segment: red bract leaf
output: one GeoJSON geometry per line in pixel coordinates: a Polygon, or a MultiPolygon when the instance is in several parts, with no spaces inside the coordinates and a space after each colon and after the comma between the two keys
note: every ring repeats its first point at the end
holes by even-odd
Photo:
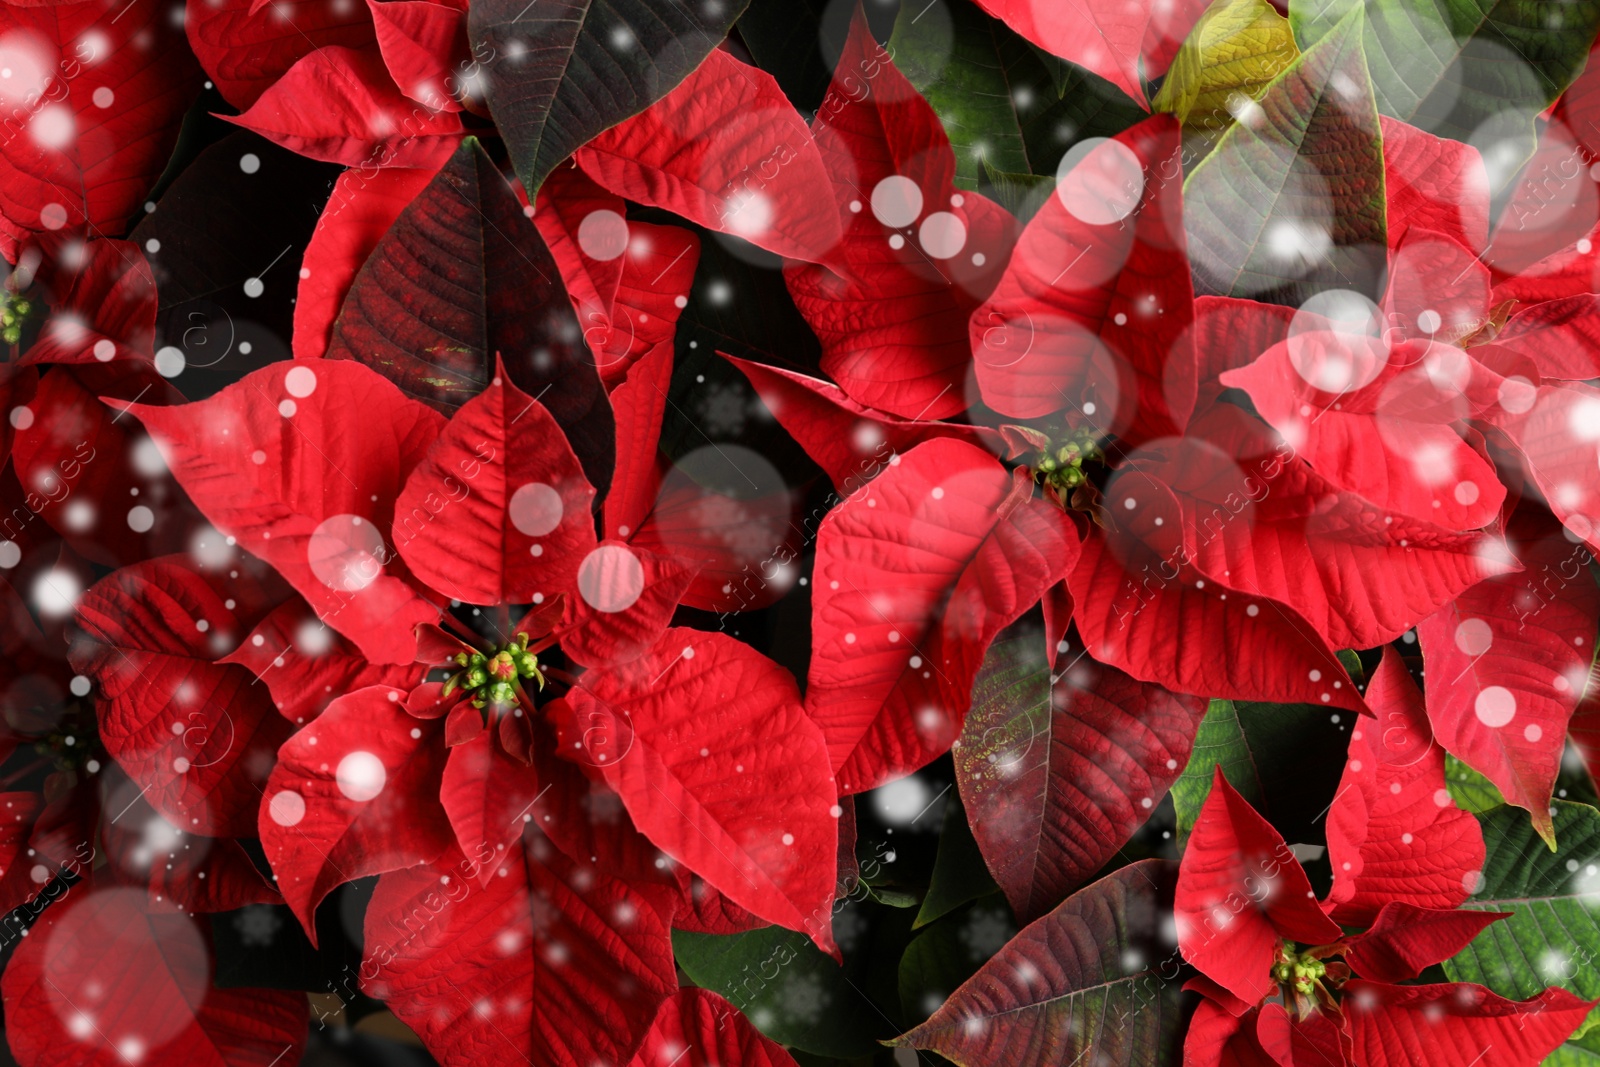
{"type": "Polygon", "coordinates": [[[1356,493],[1341,490],[1289,450],[1285,442],[1236,407],[1219,405],[1196,423],[1187,439],[1159,449],[1163,453],[1107,487],[1108,496],[1126,502],[1152,481],[1172,486],[1196,543],[1189,554],[1198,570],[1220,584],[1291,606],[1335,648],[1369,648],[1392,640],[1481,579],[1514,568],[1497,532],[1459,532],[1385,511],[1356,493]]]}
{"type": "Polygon", "coordinates": [[[1004,451],[1004,443],[995,431],[982,427],[903,419],[859,405],[837,387],[825,381],[780,368],[744,360],[718,352],[745,375],[775,417],[831,479],[838,494],[848,497],[883,471],[892,456],[934,438],[952,438],[980,446],[997,455],[1004,451]]]}
{"type": "MultiPolygon", "coordinates": [[[[627,202],[595,184],[583,171],[571,166],[555,169],[540,188],[532,219],[560,269],[562,280],[591,349],[598,359],[610,337],[601,337],[611,326],[611,310],[625,263],[624,254],[630,243],[630,225],[625,217],[627,202]]],[[[518,187],[518,199],[526,201],[526,193],[518,187]]]]}
{"type": "Polygon", "coordinates": [[[581,565],[596,550],[592,504],[595,492],[556,420],[544,406],[509,382],[502,369],[484,391],[458,409],[407,479],[396,502],[393,535],[398,550],[416,577],[452,599],[480,605],[539,602],[573,590],[581,565]]]}
{"type": "Polygon", "coordinates": [[[1249,364],[1274,345],[1285,340],[1297,309],[1232,297],[1200,296],[1194,302],[1194,345],[1198,379],[1196,411],[1203,411],[1223,391],[1218,379],[1223,373],[1249,364]]]}
{"type": "Polygon", "coordinates": [[[1488,239],[1489,177],[1478,149],[1458,141],[1438,137],[1393,118],[1380,114],[1388,224],[1387,238],[1393,250],[1410,228],[1421,227],[1449,235],[1475,253],[1483,251],[1488,239]]]}
{"type": "Polygon", "coordinates": [[[1421,907],[1397,900],[1383,906],[1364,933],[1346,939],[1343,954],[1347,962],[1363,977],[1381,982],[1403,982],[1417,977],[1426,968],[1454,957],[1484,929],[1512,913],[1443,910],[1421,907]]]}
{"type": "Polygon", "coordinates": [[[1462,983],[1398,986],[1357,980],[1345,984],[1342,1006],[1357,1062],[1367,1067],[1429,1067],[1445,1061],[1475,1062],[1483,1067],[1532,1067],[1561,1044],[1584,1019],[1592,1005],[1562,989],[1552,988],[1527,1001],[1511,1002],[1479,986],[1462,983]]]}
{"type": "Polygon", "coordinates": [[[35,859],[26,855],[35,824],[44,806],[43,796],[32,792],[0,792],[0,906],[9,912],[32,898],[55,873],[49,868],[40,868],[35,859]],[[37,871],[43,874],[42,880],[34,876],[37,871]]]}
{"type": "Polygon", "coordinates": [[[1150,814],[1187,764],[1196,729],[1207,708],[1204,699],[1179,696],[1084,658],[1056,676],[1041,653],[1035,630],[1006,635],[992,645],[974,686],[973,705],[954,753],[956,777],[972,831],[987,864],[1022,923],[1032,921],[1105,865],[1150,814]]]}
{"type": "Polygon", "coordinates": [[[1147,860],[1123,868],[1089,886],[1019,933],[952,994],[928,1021],[892,1041],[896,1045],[932,1050],[959,1064],[1033,1067],[1089,1061],[1094,1055],[1113,1063],[1156,1063],[1175,1058],[1179,1008],[1176,984],[1156,974],[1171,950],[1158,933],[1171,895],[1171,865],[1147,860]]]}
{"type": "Polygon", "coordinates": [[[770,74],[715,49],[687,79],[645,111],[600,134],[577,152],[574,160],[600,185],[629,200],[669,210],[712,230],[732,234],[781,256],[820,263],[840,240],[839,218],[818,191],[828,186],[830,177],[803,120],[770,74]]]}
{"type": "Polygon", "coordinates": [[[689,932],[724,935],[742,933],[770,925],[766,921],[735,904],[697,877],[691,876],[673,918],[673,929],[689,932]]]}
{"type": "Polygon", "coordinates": [[[617,291],[605,322],[586,322],[585,338],[592,345],[600,344],[598,368],[604,381],[613,389],[629,367],[650,352],[672,354],[678,318],[691,290],[699,258],[700,244],[698,236],[682,227],[629,222],[630,238],[617,291]]]}
{"type": "Polygon", "coordinates": [[[1548,809],[1570,719],[1582,693],[1594,651],[1600,607],[1600,590],[1588,575],[1589,551],[1567,539],[1550,524],[1513,521],[1512,539],[1525,571],[1483,581],[1417,626],[1427,672],[1426,700],[1429,719],[1440,745],[1492,781],[1509,801],[1527,809],[1542,837],[1554,840],[1548,809]]]}
{"type": "Polygon", "coordinates": [[[575,722],[564,728],[563,755],[573,743],[621,797],[636,825],[653,843],[742,906],[772,922],[807,933],[826,951],[832,951],[831,923],[839,806],[821,731],[805,713],[793,678],[782,668],[731,637],[672,627],[649,653],[622,666],[588,672],[568,697],[575,722]],[[632,734],[603,748],[594,744],[587,725],[592,716],[623,716],[632,734]]]}
{"type": "Polygon", "coordinates": [[[394,222],[356,274],[325,352],[328,359],[356,360],[379,371],[406,392],[447,413],[476,397],[497,373],[500,358],[516,387],[539,399],[560,424],[590,483],[604,493],[613,466],[614,424],[605,393],[581,339],[555,263],[504,178],[475,139],[469,138],[394,222]]]}
{"type": "MultiPolygon", "coordinates": [[[[293,349],[297,359],[319,358],[325,354],[333,325],[354,276],[403,209],[418,196],[432,178],[430,171],[399,168],[372,169],[352,168],[339,176],[306,250],[295,303],[293,349]]],[[[399,3],[423,2],[419,0],[395,0],[399,3]]]]}
{"type": "Polygon", "coordinates": [[[154,276],[142,251],[132,242],[113,240],[83,240],[48,234],[25,246],[16,257],[17,270],[9,281],[19,291],[42,297],[49,317],[21,360],[22,364],[69,363],[105,363],[117,359],[150,359],[157,315],[157,291],[154,276]]]}
{"type": "Polygon", "coordinates": [[[466,30],[465,3],[427,0],[368,0],[379,48],[388,73],[405,96],[434,110],[459,111],[461,106],[454,97],[465,88],[460,79],[472,64],[466,30]]]}
{"type": "Polygon", "coordinates": [[[3,98],[9,116],[6,148],[0,162],[0,231],[4,231],[6,259],[14,259],[15,241],[23,232],[67,229],[78,234],[121,234],[166,166],[186,111],[199,90],[199,71],[167,9],[150,3],[111,20],[105,3],[92,2],[0,9],[0,33],[8,42],[8,68],[13,71],[3,98]]]}
{"type": "Polygon", "coordinates": [[[1174,908],[1180,948],[1185,959],[1229,992],[1253,1006],[1278,988],[1270,975],[1279,941],[1285,938],[1313,946],[1330,944],[1341,938],[1342,930],[1319,909],[1305,873],[1279,833],[1232,788],[1218,765],[1209,794],[1187,844],[1178,877],[1174,908]]]}
{"type": "Polygon", "coordinates": [[[1384,509],[1448,530],[1478,529],[1493,522],[1506,495],[1492,464],[1461,437],[1452,424],[1469,412],[1458,391],[1437,388],[1450,372],[1449,352],[1468,365],[1457,349],[1436,346],[1442,358],[1434,359],[1434,346],[1409,345],[1392,348],[1375,338],[1319,330],[1306,332],[1268,349],[1254,364],[1222,374],[1221,384],[1246,391],[1261,418],[1280,432],[1318,475],[1384,509]],[[1342,368],[1353,368],[1354,381],[1346,380],[1342,368]]]}
{"type": "Polygon", "coordinates": [[[638,657],[657,642],[698,571],[694,565],[612,540],[601,542],[598,556],[580,574],[579,595],[568,601],[569,608],[561,640],[562,650],[578,663],[590,666],[624,662],[638,657]],[[606,572],[611,569],[618,571],[614,577],[606,572]]]}
{"type": "Polygon", "coordinates": [[[409,663],[415,658],[414,626],[437,617],[437,611],[400,577],[407,572],[383,538],[394,519],[393,503],[402,484],[438,434],[443,419],[372,372],[347,361],[278,363],[253,373],[207,400],[163,409],[135,404],[131,409],[148,427],[175,477],[211,522],[285,577],[326,623],[348,636],[373,663],[409,663]]]}
{"type": "Polygon", "coordinates": [[[336,5],[319,0],[286,0],[266,5],[255,0],[188,0],[184,24],[194,53],[224,98],[237,109],[245,110],[300,59],[322,47],[341,46],[358,49],[372,46],[375,40],[372,18],[363,4],[336,5]]]}
{"type": "Polygon", "coordinates": [[[1289,607],[1219,581],[1191,565],[1182,532],[1183,515],[1170,491],[1153,478],[1131,476],[1118,495],[1125,507],[1116,509],[1117,527],[1093,530],[1084,542],[1078,562],[1068,577],[1078,629],[1091,656],[1140,680],[1154,682],[1174,692],[1210,694],[1219,698],[1301,703],[1323,703],[1356,711],[1364,706],[1354,688],[1339,681],[1346,677],[1333,649],[1289,607]],[[1183,642],[1172,641],[1175,632],[1187,636],[1183,642]],[[1124,505],[1132,497],[1135,509],[1124,505]]]}
{"type": "Polygon", "coordinates": [[[376,665],[366,659],[353,644],[316,617],[315,612],[300,597],[291,597],[261,620],[248,637],[219,662],[237,664],[249,670],[267,688],[279,713],[289,722],[302,725],[318,716],[333,700],[355,690],[374,685],[405,687],[419,679],[422,670],[413,664],[376,665]]]}
{"type": "Polygon", "coordinates": [[[108,751],[146,790],[145,795],[173,824],[189,832],[211,835],[249,836],[273,753],[293,729],[274,711],[268,693],[245,668],[212,662],[239,642],[266,598],[254,581],[199,571],[183,557],[169,557],[118,570],[91,588],[79,603],[71,654],[75,670],[95,680],[103,698],[99,708],[99,734],[108,751]]]}
{"type": "Polygon", "coordinates": [[[1485,860],[1483,835],[1476,818],[1456,807],[1445,787],[1444,752],[1428,733],[1422,698],[1394,647],[1387,647],[1365,695],[1376,721],[1359,720],[1352,732],[1348,759],[1327,819],[1328,854],[1335,879],[1327,899],[1330,914],[1343,925],[1368,925],[1387,902],[1401,902],[1429,908],[1453,908],[1467,898],[1485,860]]]}
{"type": "Polygon", "coordinates": [[[971,351],[964,331],[968,317],[990,291],[1014,241],[1016,222],[1006,211],[977,193],[956,191],[954,154],[938,117],[873,38],[864,16],[858,8],[832,84],[813,124],[813,134],[830,179],[836,212],[844,227],[843,241],[826,266],[793,264],[784,272],[793,300],[823,344],[822,369],[857,402],[904,418],[943,418],[966,409],[971,351]]]}
{"type": "Polygon", "coordinates": [[[120,401],[114,410],[85,388],[72,372],[60,368],[44,375],[26,410],[37,415],[15,430],[12,459],[19,482],[43,501],[35,513],[58,531],[74,550],[93,562],[114,566],[184,549],[199,516],[162,469],[152,477],[139,449],[148,446],[134,418],[124,418],[120,401]]]}
{"type": "Polygon", "coordinates": [[[653,507],[662,482],[658,445],[672,370],[672,353],[664,348],[652,352],[627,369],[624,381],[613,389],[611,400],[617,426],[617,461],[611,490],[604,501],[603,532],[608,537],[625,538],[639,530],[653,507]]]}
{"type": "Polygon", "coordinates": [[[453,843],[449,822],[438,800],[447,753],[437,723],[423,722],[405,713],[399,690],[377,685],[334,700],[317,720],[290,738],[279,751],[279,759],[261,797],[258,833],[284,899],[316,944],[315,907],[332,889],[345,882],[433,861],[453,843]]]}
{"type": "Polygon", "coordinates": [[[106,795],[108,819],[102,827],[110,869],[97,877],[108,876],[119,883],[148,886],[150,911],[161,913],[177,910],[200,914],[229,911],[254,903],[281,903],[280,894],[256,868],[237,840],[184,833],[144,801],[136,784],[126,779],[106,795]]]}
{"type": "Polygon", "coordinates": [[[1302,1017],[1298,1012],[1292,1017],[1282,1004],[1268,1003],[1260,1008],[1255,1020],[1258,1042],[1280,1067],[1344,1067],[1348,1062],[1346,1051],[1349,1041],[1340,1024],[1333,1017],[1316,1009],[1302,1017]]]}
{"type": "Polygon", "coordinates": [[[785,1049],[756,1030],[738,1009],[712,991],[685,987],[663,1004],[630,1067],[794,1067],[795,1062],[785,1049]]]}
{"type": "Polygon", "coordinates": [[[298,1061],[307,1037],[308,1007],[303,993],[267,989],[211,988],[209,951],[202,930],[187,916],[146,913],[143,890],[113,889],[78,892],[47,912],[20,943],[0,982],[7,1008],[7,1040],[22,1067],[119,1067],[140,1062],[216,1067],[262,1067],[298,1061]]]}
{"type": "Polygon", "coordinates": [[[1535,304],[1515,313],[1493,338],[1496,346],[1528,358],[1545,379],[1587,380],[1600,376],[1600,296],[1585,292],[1535,304]]]}
{"type": "Polygon", "coordinates": [[[1237,1016],[1213,1000],[1203,998],[1197,1006],[1186,1033],[1183,1049],[1184,1067],[1284,1067],[1262,1048],[1256,1032],[1259,1014],[1252,1012],[1237,1016]]]}
{"type": "MultiPolygon", "coordinates": [[[[508,860],[507,848],[517,851],[525,825],[533,819],[534,806],[541,793],[541,785],[535,769],[506,753],[486,731],[470,742],[451,748],[440,786],[440,799],[463,855],[482,865],[477,879],[485,885],[508,860]]],[[[467,705],[463,705],[474,716],[481,713],[467,705]]]]}
{"type": "Polygon", "coordinates": [[[396,87],[379,56],[372,51],[328,45],[300,59],[241,114],[229,120],[277,144],[310,158],[361,168],[388,167],[436,169],[448,159],[464,134],[460,118],[450,111],[434,111],[411,102],[396,87]]]}
{"type": "Polygon", "coordinates": [[[1016,491],[1031,492],[1031,483],[1016,482],[991,454],[961,441],[935,440],[917,446],[855,496],[830,512],[819,530],[813,580],[813,646],[805,706],[825,732],[842,794],[864,791],[919,768],[946,751],[959,734],[971,699],[972,681],[993,638],[1037,601],[1077,558],[1077,533],[1060,508],[1016,491]]]}
{"type": "Polygon", "coordinates": [[[1067,410],[1131,444],[1177,432],[1187,423],[1196,399],[1196,362],[1190,329],[1194,296],[1187,267],[1179,174],[1180,126],[1170,115],[1153,117],[1095,148],[1065,176],[1025,229],[993,294],[971,317],[970,335],[977,381],[985,403],[1006,416],[1033,418],[1067,410]]]}
{"type": "Polygon", "coordinates": [[[534,834],[481,889],[472,877],[473,863],[465,860],[384,875],[367,909],[365,940],[370,969],[363,965],[363,986],[416,1032],[443,1067],[474,1067],[487,1063],[526,1063],[559,1067],[588,1067],[596,1063],[625,1063],[644,1039],[659,1006],[676,987],[668,927],[647,899],[592,867],[567,860],[543,838],[534,834]]]}
{"type": "MultiPolygon", "coordinates": [[[[1150,29],[1151,9],[1142,5],[1045,4],[1032,0],[978,0],[981,7],[990,14],[1005,21],[1013,30],[1048,52],[1080,65],[1111,82],[1142,106],[1148,108],[1140,70],[1140,51],[1150,29]]],[[[1176,32],[1175,36],[1180,42],[1186,32],[1176,32]]],[[[1161,70],[1151,69],[1152,77],[1161,70]]]]}

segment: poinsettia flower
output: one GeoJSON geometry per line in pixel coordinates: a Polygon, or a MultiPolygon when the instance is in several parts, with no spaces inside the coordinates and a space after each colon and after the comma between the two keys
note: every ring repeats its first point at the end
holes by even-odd
{"type": "MultiPolygon", "coordinates": [[[[1409,744],[1388,763],[1365,722],[1352,733],[1350,762],[1332,809],[1348,808],[1338,821],[1330,811],[1330,854],[1335,854],[1334,889],[1329,905],[1319,905],[1297,858],[1278,832],[1236,792],[1219,766],[1180,865],[1175,904],[1180,951],[1203,975],[1189,985],[1204,997],[1185,1038],[1185,1061],[1203,1065],[1246,1062],[1324,1062],[1376,1067],[1426,1064],[1439,1047],[1458,1047],[1497,1065],[1536,1064],[1567,1037],[1594,1005],[1555,987],[1517,1003],[1468,982],[1404,986],[1429,966],[1452,956],[1505,913],[1450,910],[1470,889],[1459,882],[1440,899],[1424,856],[1457,846],[1463,830],[1478,835],[1476,821],[1461,812],[1439,821],[1427,787],[1443,783],[1442,753],[1428,746],[1419,760],[1409,744]],[[1349,935],[1326,914],[1328,909],[1368,929],[1349,935]],[[1352,818],[1372,832],[1357,844],[1348,838],[1352,818]],[[1398,855],[1391,833],[1402,831],[1398,855]],[[1412,903],[1431,899],[1444,907],[1412,903]]],[[[1386,662],[1385,699],[1404,699],[1398,688],[1407,684],[1396,657],[1386,662]]]]}

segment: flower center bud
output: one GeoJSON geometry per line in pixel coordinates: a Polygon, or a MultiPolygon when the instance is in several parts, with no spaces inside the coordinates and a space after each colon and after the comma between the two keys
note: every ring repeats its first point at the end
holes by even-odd
{"type": "Polygon", "coordinates": [[[1291,986],[1298,994],[1310,996],[1326,973],[1326,966],[1322,960],[1315,958],[1308,953],[1297,953],[1292,942],[1285,941],[1280,944],[1271,972],[1272,979],[1281,985],[1291,986]]]}
{"type": "Polygon", "coordinates": [[[6,344],[16,345],[21,342],[24,330],[42,309],[38,301],[25,295],[5,289],[0,289],[0,337],[6,344]]]}
{"type": "Polygon", "coordinates": [[[1031,465],[1035,480],[1049,492],[1065,507],[1070,506],[1069,499],[1074,492],[1089,483],[1089,472],[1085,469],[1087,464],[1104,463],[1105,455],[1100,446],[1100,433],[1088,428],[1074,430],[1064,439],[1052,439],[1042,448],[1031,465]]]}
{"type": "Polygon", "coordinates": [[[541,690],[545,684],[536,654],[528,651],[528,634],[519,633],[513,642],[486,653],[458,653],[453,662],[458,669],[445,683],[443,695],[448,696],[458,688],[462,689],[477,709],[504,710],[516,704],[520,683],[525,679],[533,679],[541,690]]]}

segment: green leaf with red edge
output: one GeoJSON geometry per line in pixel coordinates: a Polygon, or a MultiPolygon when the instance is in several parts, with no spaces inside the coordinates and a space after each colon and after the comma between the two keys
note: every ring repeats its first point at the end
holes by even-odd
{"type": "Polygon", "coordinates": [[[620,796],[635,824],[653,843],[744,908],[789,929],[806,932],[825,951],[835,951],[831,933],[840,809],[822,732],[802,708],[794,679],[784,669],[733,638],[679,627],[666,630],[654,648],[626,664],[587,672],[566,698],[570,710],[558,752],[591,765],[620,796]],[[589,725],[597,715],[626,732],[600,747],[589,725]]]}
{"type": "Polygon", "coordinates": [[[1020,932],[963,984],[928,1021],[892,1041],[895,1046],[932,1050],[963,1067],[1035,1067],[1078,1062],[1092,1056],[1127,1067],[1150,1067],[1175,1061],[1179,1036],[1179,988],[1160,972],[1175,961],[1175,950],[1162,934],[1164,914],[1171,901],[1173,870],[1161,861],[1143,861],[1121,869],[1083,889],[1020,932]]]}
{"type": "Polygon", "coordinates": [[[313,722],[284,743],[260,801],[259,837],[281,893],[315,945],[317,938],[314,916],[317,905],[335,887],[351,880],[431,862],[454,843],[450,824],[439,798],[446,757],[441,720],[421,721],[404,711],[402,690],[374,685],[337,699],[313,722]]]}
{"type": "Polygon", "coordinates": [[[506,181],[475,139],[468,138],[397,218],[357,272],[332,331],[324,358],[357,360],[390,378],[407,394],[449,413],[478,394],[496,374],[496,359],[502,359],[512,384],[545,405],[564,431],[591,484],[603,492],[609,484],[614,457],[613,418],[591,354],[583,341],[555,261],[506,181]]]}
{"type": "Polygon", "coordinates": [[[396,501],[393,537],[399,552],[417,578],[448,598],[478,605],[541,602],[573,591],[580,567],[596,546],[592,510],[595,491],[552,413],[508,380],[497,358],[496,374],[487,387],[457,410],[407,479],[396,501]]]}
{"type": "Polygon", "coordinates": [[[1367,272],[1361,245],[1380,251],[1386,246],[1386,211],[1380,125],[1362,44],[1363,16],[1357,7],[1273,81],[1259,101],[1260,121],[1233,124],[1184,183],[1185,220],[1197,291],[1228,296],[1292,296],[1325,277],[1344,286],[1367,272]]]}
{"type": "Polygon", "coordinates": [[[525,1062],[553,1067],[589,1067],[596,1063],[625,1063],[647,1036],[659,1008],[676,988],[668,928],[655,899],[589,865],[569,860],[534,830],[481,887],[475,861],[452,850],[437,863],[383,875],[366,911],[363,991],[380,999],[415,1032],[443,1067],[525,1062]]]}
{"type": "Polygon", "coordinates": [[[175,555],[118,570],[91,587],[81,600],[72,629],[70,659],[76,670],[94,680],[100,692],[99,736],[109,753],[148,791],[143,795],[178,828],[203,835],[243,836],[251,834],[261,790],[276,751],[294,729],[276,713],[267,690],[243,667],[218,662],[285,591],[273,577],[263,582],[242,568],[238,579],[200,569],[188,557],[175,555]]]}
{"type": "Polygon", "coordinates": [[[1206,701],[1177,695],[1080,656],[1056,675],[1033,628],[1014,628],[991,645],[973,687],[973,705],[954,753],[957,783],[982,855],[1022,923],[1039,917],[1105,865],[1148,818],[1187,762],[1206,701]]]}
{"type": "Polygon", "coordinates": [[[591,0],[559,0],[530,5],[520,0],[487,0],[469,7],[468,30],[474,53],[482,63],[489,110],[508,146],[514,167],[531,194],[536,192],[548,174],[583,144],[666,96],[707,58],[745,8],[749,0],[734,0],[710,6],[630,0],[602,4],[591,0]]]}
{"type": "Polygon", "coordinates": [[[813,648],[806,699],[807,710],[824,730],[842,794],[860,792],[919,768],[943,753],[959,735],[984,652],[997,634],[1035,604],[1078,556],[1077,532],[1060,508],[1032,496],[1032,484],[1015,478],[989,453],[958,440],[934,440],[918,445],[826,517],[819,532],[813,582],[813,648]]]}
{"type": "Polygon", "coordinates": [[[210,987],[212,964],[206,939],[191,917],[149,910],[145,889],[82,889],[48,911],[19,944],[0,981],[7,1010],[7,1042],[22,1067],[123,1067],[130,1062],[179,1063],[196,1067],[264,1067],[297,1061],[307,1038],[307,1006],[304,994],[266,989],[220,989],[210,987]]]}
{"type": "MultiPolygon", "coordinates": [[[[1553,852],[1534,833],[1522,811],[1506,806],[1480,815],[1487,851],[1483,869],[1464,908],[1511,913],[1511,917],[1487,928],[1461,952],[1444,963],[1445,973],[1454,980],[1480,983],[1508,998],[1528,998],[1553,985],[1572,991],[1586,1000],[1600,999],[1600,971],[1592,965],[1600,956],[1600,921],[1593,904],[1600,880],[1590,871],[1600,851],[1600,812],[1588,805],[1555,799],[1551,804],[1557,849],[1553,852]]],[[[1590,1029],[1600,1022],[1600,1013],[1592,1013],[1587,1024],[1590,1029]]]]}

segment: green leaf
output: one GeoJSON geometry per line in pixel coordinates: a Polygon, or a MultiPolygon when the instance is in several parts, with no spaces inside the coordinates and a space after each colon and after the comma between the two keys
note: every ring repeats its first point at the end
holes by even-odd
{"type": "Polygon", "coordinates": [[[991,18],[969,0],[938,0],[902,5],[888,45],[897,67],[929,102],[941,119],[956,155],[957,186],[976,191],[985,163],[999,171],[1019,174],[1038,173],[1027,154],[1023,131],[1024,115],[1044,110],[1060,98],[1053,75],[1035,50],[997,19],[991,18]]]}
{"type": "Polygon", "coordinates": [[[1542,1067],[1600,1067],[1600,1042],[1596,1042],[1596,1036],[1592,1031],[1586,1038],[1575,1041],[1568,1041],[1552,1052],[1543,1062],[1542,1067]]]}
{"type": "Polygon", "coordinates": [[[913,926],[920,928],[946,915],[966,903],[996,891],[998,887],[990,874],[968,823],[964,807],[957,791],[952,788],[949,793],[934,867],[928,891],[913,926]]]}
{"type": "Polygon", "coordinates": [[[1198,730],[1189,762],[1170,791],[1176,813],[1178,840],[1181,847],[1192,830],[1211,788],[1215,768],[1220,764],[1229,783],[1254,805],[1262,804],[1262,792],[1255,759],[1233,701],[1213,699],[1198,730]]]}
{"type": "MultiPolygon", "coordinates": [[[[1442,965],[1451,980],[1479,983],[1504,996],[1519,1000],[1534,996],[1549,986],[1561,986],[1586,999],[1600,998],[1600,886],[1600,811],[1586,805],[1557,800],[1552,805],[1558,850],[1552,854],[1532,828],[1525,812],[1505,805],[1478,817],[1484,829],[1486,856],[1481,885],[1463,908],[1513,913],[1511,917],[1488,927],[1459,954],[1442,965]]],[[[1580,1034],[1600,1023],[1600,1012],[1592,1012],[1580,1034]]]]}
{"type": "Polygon", "coordinates": [[[469,8],[468,25],[473,54],[484,73],[489,109],[510,152],[512,163],[532,199],[545,177],[577,148],[605,130],[647,109],[681,83],[724,38],[749,0],[720,0],[716,3],[683,3],[667,0],[477,0],[469,8]]]}
{"type": "Polygon", "coordinates": [[[1185,220],[1198,293],[1298,302],[1321,284],[1359,289],[1386,245],[1386,206],[1380,127],[1362,44],[1363,19],[1358,8],[1283,72],[1259,100],[1260,112],[1251,122],[1235,122],[1191,173],[1185,187],[1185,220]]]}
{"type": "Polygon", "coordinates": [[[1581,72],[1600,23],[1600,0],[1368,0],[1291,0],[1289,17],[1303,48],[1326,37],[1351,8],[1366,7],[1365,45],[1379,111],[1441,136],[1470,143],[1482,125],[1493,120],[1493,131],[1517,144],[1519,160],[1534,150],[1534,120],[1581,72]]]}
{"type": "Polygon", "coordinates": [[[1016,934],[1016,928],[1003,895],[993,894],[935,922],[911,942],[899,963],[899,990],[903,1012],[908,1022],[920,1023],[929,1016],[988,959],[1016,934]]]}
{"type": "Polygon", "coordinates": [[[984,182],[979,190],[1005,208],[1023,224],[1030,220],[1052,193],[1056,185],[1055,178],[1045,175],[1006,173],[997,171],[987,161],[983,164],[984,182]]]}
{"type": "Polygon", "coordinates": [[[1288,22],[1267,0],[1214,0],[1181,47],[1152,103],[1153,110],[1173,113],[1190,130],[1222,130],[1232,123],[1246,101],[1254,100],[1300,55],[1288,22]]]}
{"type": "Polygon", "coordinates": [[[1505,800],[1498,789],[1487,778],[1447,753],[1445,763],[1446,787],[1457,806],[1466,811],[1476,814],[1486,813],[1505,804],[1505,800]]]}
{"type": "MultiPolygon", "coordinates": [[[[825,1056],[851,1058],[871,1053],[896,1027],[861,990],[872,955],[871,924],[887,924],[884,915],[901,914],[871,903],[851,903],[835,917],[835,930],[848,959],[844,969],[818,950],[805,935],[774,926],[734,935],[697,934],[674,930],[672,936],[676,962],[696,985],[716,991],[740,1009],[758,1029],[777,1042],[825,1056]],[[853,937],[869,942],[860,953],[849,952],[853,937]]],[[[880,953],[898,959],[900,946],[883,946],[880,953]]]]}

